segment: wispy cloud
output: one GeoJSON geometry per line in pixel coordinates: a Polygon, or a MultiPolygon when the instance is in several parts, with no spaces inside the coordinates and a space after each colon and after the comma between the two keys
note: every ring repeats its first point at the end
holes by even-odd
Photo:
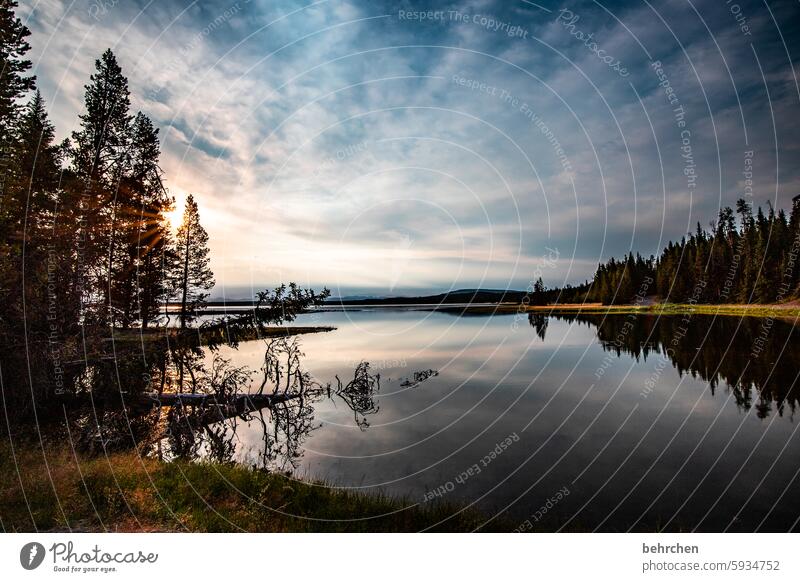
{"type": "Polygon", "coordinates": [[[790,55],[797,55],[797,5],[774,5],[777,25],[759,2],[740,2],[752,34],[745,35],[723,2],[685,3],[619,3],[605,10],[592,1],[546,6],[548,12],[526,3],[490,1],[449,3],[438,7],[447,17],[422,21],[398,17],[398,10],[428,10],[425,3],[321,1],[118,2],[41,0],[19,8],[32,30],[36,72],[61,136],[75,127],[85,85],[96,57],[109,45],[117,53],[131,84],[134,106],[152,116],[161,129],[168,186],[177,193],[195,192],[209,229],[217,279],[230,288],[271,285],[281,279],[340,288],[340,292],[524,286],[545,246],[558,247],[562,259],[548,274],[552,284],[589,277],[595,262],[631,249],[649,254],[740,196],[744,150],[755,150],[756,198],[785,207],[798,186],[798,97],[796,79],[777,29],[779,25],[790,55]],[[681,155],[682,136],[650,60],[660,60],[685,111],[698,173],[698,189],[688,190],[681,155]],[[555,20],[563,7],[580,16],[578,30],[593,37],[585,43],[555,20]],[[619,60],[631,74],[623,78],[597,55],[619,60]],[[508,35],[514,25],[526,34],[508,35]]]}

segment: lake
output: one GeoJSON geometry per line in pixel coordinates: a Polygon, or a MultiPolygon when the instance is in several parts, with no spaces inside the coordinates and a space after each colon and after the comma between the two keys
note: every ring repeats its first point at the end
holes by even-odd
{"type": "MultiPolygon", "coordinates": [[[[374,408],[361,416],[339,398],[323,398],[309,406],[297,425],[272,423],[267,411],[258,420],[230,422],[223,429],[233,459],[356,490],[402,496],[411,504],[445,502],[473,506],[521,529],[626,531],[630,530],[779,531],[797,530],[800,513],[800,443],[795,416],[800,349],[795,328],[785,321],[748,318],[625,316],[476,316],[408,309],[349,309],[302,314],[295,325],[335,325],[336,331],[298,336],[302,366],[321,384],[353,378],[353,369],[363,360],[381,377],[374,408]]],[[[257,371],[264,363],[265,343],[258,341],[220,350],[221,355],[257,371]]],[[[198,447],[200,456],[213,443],[198,447]]]]}

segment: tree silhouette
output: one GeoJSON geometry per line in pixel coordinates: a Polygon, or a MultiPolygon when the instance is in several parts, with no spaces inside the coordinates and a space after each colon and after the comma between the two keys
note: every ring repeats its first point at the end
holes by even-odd
{"type": "Polygon", "coordinates": [[[207,291],[214,286],[214,277],[209,265],[208,235],[200,223],[198,206],[191,194],[187,198],[183,219],[176,236],[176,250],[178,258],[177,265],[178,274],[176,287],[181,298],[180,327],[185,329],[187,322],[191,321],[196,310],[205,305],[205,301],[208,296],[207,291]]]}
{"type": "MultiPolygon", "coordinates": [[[[769,204],[767,213],[758,207],[755,217],[749,204],[741,198],[736,204],[736,213],[740,216],[738,229],[733,209],[726,207],[720,210],[717,221],[711,223],[711,230],[706,230],[698,223],[695,231],[677,242],[669,242],[659,257],[644,258],[630,253],[620,260],[612,257],[606,263],[598,265],[591,284],[581,299],[608,304],[626,304],[650,295],[658,295],[663,301],[707,303],[770,303],[792,299],[800,295],[800,268],[796,262],[800,247],[800,198],[794,200],[790,217],[782,209],[777,212],[769,204]]],[[[554,290],[560,295],[565,290],[554,290]]]]}
{"type": "Polygon", "coordinates": [[[0,145],[5,153],[9,144],[13,139],[13,131],[20,106],[18,100],[34,87],[35,77],[25,75],[31,66],[31,62],[23,57],[31,49],[26,39],[31,33],[16,16],[14,10],[19,5],[15,0],[5,0],[0,5],[0,145]]]}
{"type": "Polygon", "coordinates": [[[75,247],[79,249],[77,278],[82,290],[87,322],[100,324],[115,323],[112,301],[114,271],[119,268],[121,260],[118,254],[125,253],[124,228],[117,229],[124,219],[127,193],[119,188],[127,164],[131,121],[128,83],[113,53],[108,48],[95,63],[96,69],[85,89],[85,113],[79,116],[81,129],[72,133],[72,168],[77,184],[70,201],[74,206],[78,220],[75,247]]]}

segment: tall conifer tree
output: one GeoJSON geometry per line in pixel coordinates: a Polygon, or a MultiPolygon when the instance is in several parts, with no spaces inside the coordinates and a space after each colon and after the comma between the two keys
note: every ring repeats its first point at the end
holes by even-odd
{"type": "Polygon", "coordinates": [[[208,291],[214,286],[214,277],[209,265],[208,235],[200,223],[198,207],[192,195],[188,195],[182,222],[178,230],[176,240],[177,268],[177,291],[181,301],[180,324],[183,329],[192,318],[192,314],[199,308],[205,305],[205,301],[208,296],[208,291]]]}
{"type": "Polygon", "coordinates": [[[26,39],[31,33],[16,16],[14,11],[18,3],[12,0],[0,0],[0,142],[0,146],[7,147],[12,138],[14,125],[20,108],[19,99],[34,88],[35,77],[25,75],[31,66],[31,62],[25,58],[26,53],[31,49],[26,39]]]}
{"type": "Polygon", "coordinates": [[[80,116],[80,130],[73,133],[72,169],[82,189],[73,196],[73,203],[77,206],[78,228],[76,247],[78,251],[78,276],[83,290],[83,298],[93,309],[87,310],[87,320],[91,323],[114,324],[115,310],[111,309],[114,270],[119,261],[119,253],[125,252],[124,243],[118,239],[126,233],[117,230],[118,210],[129,206],[128,191],[120,191],[119,187],[128,163],[131,126],[129,86],[113,53],[108,48],[96,62],[96,70],[85,89],[85,113],[80,116]]]}
{"type": "Polygon", "coordinates": [[[131,242],[136,269],[134,285],[130,286],[136,293],[135,303],[138,308],[138,316],[144,328],[157,318],[162,303],[168,299],[171,292],[168,266],[174,258],[170,229],[166,213],[172,209],[173,201],[168,195],[162,183],[162,172],[159,166],[160,149],[157,130],[148,117],[138,113],[133,124],[131,150],[130,186],[133,191],[133,212],[131,233],[134,237],[131,242]]]}

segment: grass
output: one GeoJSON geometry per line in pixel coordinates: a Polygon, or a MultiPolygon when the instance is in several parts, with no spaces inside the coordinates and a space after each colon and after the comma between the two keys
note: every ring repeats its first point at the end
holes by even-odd
{"type": "MultiPolygon", "coordinates": [[[[442,503],[419,505],[399,498],[334,489],[319,483],[298,481],[287,476],[237,465],[200,462],[163,462],[150,458],[142,458],[135,452],[116,453],[100,458],[76,458],[68,447],[60,445],[43,449],[37,444],[11,447],[7,439],[0,447],[0,523],[4,531],[121,531],[125,532],[152,531],[231,532],[388,531],[413,532],[431,527],[436,531],[472,531],[486,520],[481,514],[442,503]]],[[[492,528],[511,529],[507,524],[492,522],[492,528]]]]}
{"type": "Polygon", "coordinates": [[[688,314],[751,317],[769,317],[785,319],[795,319],[800,318],[800,308],[796,305],[756,305],[722,304],[715,305],[703,304],[656,303],[651,305],[593,305],[584,307],[578,306],[555,306],[529,307],[528,311],[567,312],[579,312],[585,314],[629,314],[634,313],[660,315],[681,315],[688,314]]]}
{"type": "Polygon", "coordinates": [[[507,304],[458,308],[459,311],[475,314],[540,312],[541,313],[579,313],[587,315],[625,315],[629,314],[676,315],[691,314],[748,317],[765,317],[794,321],[800,318],[800,306],[796,302],[789,304],[759,305],[725,304],[697,304],[657,303],[646,305],[615,305],[587,304],[570,304],[538,306],[507,304]]]}

